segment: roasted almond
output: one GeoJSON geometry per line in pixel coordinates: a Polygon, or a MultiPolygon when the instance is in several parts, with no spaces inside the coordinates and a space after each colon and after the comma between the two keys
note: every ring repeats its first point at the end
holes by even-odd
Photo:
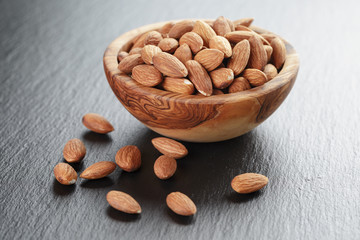
{"type": "Polygon", "coordinates": [[[260,86],[267,82],[268,81],[266,75],[261,71],[257,69],[247,68],[249,69],[245,69],[243,73],[243,77],[245,77],[249,82],[251,86],[255,87],[260,86]]]}
{"type": "Polygon", "coordinates": [[[158,151],[167,156],[177,159],[185,157],[188,153],[188,151],[184,145],[172,139],[167,138],[163,137],[158,137],[151,140],[153,145],[158,151]]]}
{"type": "Polygon", "coordinates": [[[231,68],[219,68],[210,72],[210,76],[212,80],[213,86],[218,89],[223,89],[227,87],[231,84],[234,79],[234,74],[231,68]]]}
{"type": "Polygon", "coordinates": [[[170,23],[167,23],[161,27],[159,31],[162,35],[163,39],[164,38],[168,37],[168,34],[170,30],[174,25],[174,23],[172,22],[168,22],[170,23]]]}
{"type": "Polygon", "coordinates": [[[176,39],[172,38],[164,38],[166,39],[162,39],[159,43],[158,46],[161,50],[165,52],[172,53],[176,50],[179,45],[178,41],[176,39]]]}
{"type": "Polygon", "coordinates": [[[134,55],[130,55],[122,59],[118,66],[119,70],[127,74],[131,72],[134,67],[143,63],[143,58],[142,60],[141,54],[132,54],[134,55]]]}
{"type": "Polygon", "coordinates": [[[141,52],[141,56],[143,60],[146,64],[153,64],[153,59],[152,61],[153,56],[157,53],[162,52],[162,51],[159,47],[152,45],[147,45],[143,47],[141,52]]]}
{"type": "Polygon", "coordinates": [[[199,92],[205,96],[209,96],[211,95],[213,90],[212,83],[211,79],[207,72],[205,68],[202,67],[200,63],[194,60],[190,60],[185,63],[189,73],[189,78],[199,92]]]}
{"type": "Polygon", "coordinates": [[[244,31],[233,31],[235,32],[230,32],[225,35],[226,36],[224,37],[228,39],[230,43],[235,43],[235,44],[245,39],[247,39],[247,40],[251,37],[255,35],[259,37],[263,43],[264,44],[269,45],[271,44],[260,35],[254,32],[244,31]]]}
{"type": "Polygon", "coordinates": [[[178,39],[183,35],[188,32],[192,31],[194,26],[194,21],[190,20],[185,20],[178,22],[170,29],[169,34],[168,34],[170,38],[174,38],[178,39]]]}
{"type": "Polygon", "coordinates": [[[259,190],[266,186],[268,182],[268,178],[267,177],[260,174],[252,173],[245,173],[237,176],[232,180],[231,185],[234,190],[239,193],[245,194],[247,193],[251,193],[259,190]]]}
{"type": "Polygon", "coordinates": [[[197,210],[196,206],[192,200],[186,195],[180,192],[172,192],[167,196],[166,201],[168,207],[174,212],[179,215],[186,216],[190,216],[195,214],[197,210]]]}
{"type": "Polygon", "coordinates": [[[195,54],[201,50],[203,46],[203,40],[197,33],[193,32],[187,32],[180,38],[179,43],[180,45],[187,44],[190,48],[194,54],[195,54]]]}
{"type": "Polygon", "coordinates": [[[201,64],[207,71],[211,71],[218,67],[222,62],[224,58],[224,53],[217,49],[205,49],[203,50],[202,50],[195,55],[194,60],[195,60],[201,64]]]}
{"type": "Polygon", "coordinates": [[[154,55],[153,59],[153,63],[156,68],[162,73],[167,76],[174,77],[185,77],[188,75],[188,71],[184,64],[178,59],[174,56],[168,53],[162,52],[154,55]]]}
{"type": "Polygon", "coordinates": [[[261,70],[263,69],[267,62],[267,54],[265,49],[262,43],[260,38],[256,35],[253,35],[253,36],[249,38],[250,48],[250,56],[248,64],[249,69],[250,68],[255,68],[261,70]]]}
{"type": "Polygon", "coordinates": [[[93,164],[87,168],[81,173],[80,177],[86,179],[99,179],[105,177],[110,174],[115,170],[116,166],[117,165],[113,162],[109,161],[101,161],[94,164],[93,164]]]}
{"type": "Polygon", "coordinates": [[[277,69],[280,69],[284,63],[285,62],[286,54],[286,48],[284,43],[279,37],[275,38],[271,41],[271,46],[273,49],[272,57],[272,61],[277,69]]]}
{"type": "Polygon", "coordinates": [[[164,180],[168,179],[174,175],[176,171],[177,167],[177,163],[175,159],[171,157],[164,155],[163,155],[158,158],[157,159],[154,164],[154,172],[157,177],[162,180],[164,180]]]}
{"type": "Polygon", "coordinates": [[[276,68],[275,66],[271,64],[267,64],[266,66],[265,64],[264,71],[263,71],[267,77],[268,82],[269,81],[275,77],[276,77],[278,73],[276,68]]]}
{"type": "Polygon", "coordinates": [[[187,79],[183,78],[178,78],[166,77],[162,83],[161,85],[163,89],[164,89],[168,91],[184,94],[189,95],[193,94],[195,89],[193,83],[187,79]]]}
{"type": "Polygon", "coordinates": [[[75,183],[77,179],[77,174],[73,167],[66,163],[58,163],[54,168],[54,175],[58,182],[64,185],[70,185],[75,183]]]}
{"type": "Polygon", "coordinates": [[[130,172],[136,171],[136,170],[140,168],[141,164],[141,153],[138,147],[133,145],[127,145],[129,146],[125,146],[118,150],[118,151],[115,157],[115,161],[118,166],[125,171],[130,172]]]}
{"type": "Polygon", "coordinates": [[[197,20],[194,25],[194,27],[192,31],[196,33],[203,39],[204,43],[205,46],[209,46],[209,42],[211,38],[215,37],[216,35],[215,31],[212,29],[210,25],[201,20],[197,20]]]}
{"type": "Polygon", "coordinates": [[[239,75],[245,68],[248,63],[248,62],[250,55],[250,45],[248,40],[242,40],[242,41],[238,43],[234,46],[232,56],[229,61],[227,65],[227,67],[233,70],[235,76],[239,75]]]}
{"type": "Polygon", "coordinates": [[[132,48],[129,53],[129,55],[137,54],[141,54],[142,48],[140,47],[136,47],[138,48],[132,48]]]}
{"type": "Polygon", "coordinates": [[[189,60],[192,60],[192,52],[190,48],[187,44],[183,44],[178,47],[173,55],[177,58],[184,64],[189,60]]]}
{"type": "Polygon", "coordinates": [[[234,93],[244,91],[250,89],[252,89],[251,88],[250,84],[246,78],[242,77],[237,77],[239,78],[235,78],[231,85],[229,86],[228,91],[230,93],[234,93]]]}
{"type": "Polygon", "coordinates": [[[254,19],[252,18],[241,18],[243,19],[239,19],[234,21],[233,22],[235,26],[235,29],[237,25],[242,25],[248,27],[250,26],[254,19]]]}
{"type": "Polygon", "coordinates": [[[147,35],[144,42],[145,45],[158,45],[158,44],[163,38],[160,32],[156,31],[150,31],[147,35]]]}
{"type": "Polygon", "coordinates": [[[227,33],[232,31],[228,21],[225,17],[221,16],[215,20],[213,24],[213,28],[217,35],[219,36],[223,36],[227,33]]]}
{"type": "Polygon", "coordinates": [[[100,115],[95,113],[89,113],[85,115],[84,115],[82,119],[82,122],[85,127],[94,132],[102,134],[105,134],[113,131],[114,129],[112,125],[107,119],[100,115]]]}
{"type": "Polygon", "coordinates": [[[231,57],[232,55],[232,49],[229,41],[225,38],[221,36],[215,36],[215,37],[211,39],[209,43],[209,47],[212,49],[217,49],[224,53],[224,57],[227,58],[231,57]]]}
{"type": "Polygon", "coordinates": [[[161,72],[154,67],[155,66],[150,65],[142,64],[144,65],[139,65],[133,68],[132,74],[132,78],[141,84],[145,86],[149,86],[150,87],[155,86],[161,83],[163,79],[162,76],[161,72]]]}
{"type": "Polygon", "coordinates": [[[124,212],[130,214],[137,214],[141,213],[141,208],[138,202],[132,197],[128,194],[120,191],[111,190],[113,191],[108,192],[106,198],[110,206],[122,212],[124,212]]]}
{"type": "Polygon", "coordinates": [[[129,55],[130,54],[124,51],[119,51],[118,55],[117,56],[118,62],[121,62],[122,60],[123,59],[129,55]]]}
{"type": "Polygon", "coordinates": [[[86,149],[84,143],[79,139],[75,138],[70,140],[66,143],[64,148],[63,151],[63,155],[65,160],[70,163],[77,162],[81,161],[84,157],[86,154],[86,149]]]}
{"type": "Polygon", "coordinates": [[[271,46],[267,45],[264,45],[264,48],[267,54],[267,61],[268,63],[271,59],[272,54],[273,50],[271,46]]]}

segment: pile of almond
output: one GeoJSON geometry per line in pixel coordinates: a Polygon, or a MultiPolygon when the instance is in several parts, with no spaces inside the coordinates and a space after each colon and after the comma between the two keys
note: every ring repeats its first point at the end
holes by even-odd
{"type": "Polygon", "coordinates": [[[130,76],[140,84],[182,94],[199,94],[207,96],[238,92],[262,85],[274,78],[282,68],[286,57],[286,50],[284,42],[274,34],[259,34],[250,28],[253,18],[246,18],[233,21],[221,16],[214,21],[190,20],[185,20],[175,23],[169,22],[159,29],[136,36],[132,41],[132,46],[129,52],[122,51],[118,52],[119,69],[130,76]]]}

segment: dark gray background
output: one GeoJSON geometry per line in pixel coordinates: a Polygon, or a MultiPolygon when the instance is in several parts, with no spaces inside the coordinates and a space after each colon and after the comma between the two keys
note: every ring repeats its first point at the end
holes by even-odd
{"type": "Polygon", "coordinates": [[[159,1],[25,1],[0,1],[0,36],[1,40],[0,133],[0,181],[1,185],[0,206],[0,239],[208,239],[360,239],[360,234],[360,149],[360,110],[359,106],[360,74],[360,24],[359,5],[357,1],[159,1]],[[242,137],[219,143],[201,144],[185,143],[191,154],[178,162],[178,170],[171,180],[159,181],[152,172],[153,163],[159,154],[151,145],[150,140],[158,135],[148,130],[124,109],[113,94],[103,73],[102,56],[107,45],[120,34],[145,24],[173,19],[190,18],[217,18],[220,14],[234,19],[251,16],[255,18],[255,24],[279,34],[293,44],[300,56],[300,71],[293,90],[278,111],[259,127],[242,137]],[[83,163],[74,167],[80,171],[96,161],[113,160],[117,150],[124,145],[135,144],[142,150],[143,164],[140,171],[130,174],[118,169],[106,179],[95,181],[78,180],[74,187],[65,187],[55,182],[52,170],[57,163],[63,161],[62,148],[68,139],[81,137],[89,151],[83,163]],[[258,193],[243,196],[234,194],[230,186],[231,178],[243,172],[257,172],[269,177],[269,185],[258,193]],[[122,190],[132,195],[142,205],[143,213],[139,216],[128,216],[110,208],[105,198],[107,192],[113,189],[122,190]],[[191,197],[199,209],[194,218],[179,217],[169,211],[165,203],[165,196],[172,191],[181,191],[191,197]],[[106,137],[88,132],[81,123],[81,117],[88,112],[96,112],[105,116],[113,123],[116,130],[106,137]]]}

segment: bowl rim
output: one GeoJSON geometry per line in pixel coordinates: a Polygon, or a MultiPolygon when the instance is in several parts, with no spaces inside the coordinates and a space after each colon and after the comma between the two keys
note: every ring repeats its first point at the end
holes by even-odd
{"type": "MultiPolygon", "coordinates": [[[[254,26],[250,26],[254,31],[260,33],[270,33],[277,36],[284,41],[286,48],[286,59],[282,68],[276,77],[261,86],[235,93],[229,93],[218,95],[205,96],[199,95],[186,95],[159,89],[152,87],[148,87],[138,83],[129,76],[118,69],[118,63],[117,56],[119,51],[129,46],[132,39],[140,34],[161,28],[165,24],[171,22],[175,23],[184,20],[190,20],[188,19],[182,19],[178,20],[173,20],[155,23],[139,27],[122,34],[110,43],[104,52],[103,61],[104,69],[111,87],[114,90],[113,84],[118,84],[115,82],[119,81],[126,86],[131,88],[138,93],[151,97],[162,97],[171,99],[174,101],[182,102],[191,100],[191,103],[198,104],[207,104],[217,102],[236,102],[253,97],[258,98],[274,91],[295,80],[299,67],[299,58],[293,46],[287,41],[281,37],[267,30],[254,26]]],[[[193,20],[216,21],[212,19],[189,19],[193,20]]]]}

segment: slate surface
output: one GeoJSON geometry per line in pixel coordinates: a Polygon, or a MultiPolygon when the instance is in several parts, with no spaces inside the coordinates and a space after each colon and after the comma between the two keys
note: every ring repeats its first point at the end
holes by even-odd
{"type": "Polygon", "coordinates": [[[360,26],[359,3],[355,1],[170,1],[51,1],[47,0],[25,1],[0,1],[0,81],[0,137],[0,184],[0,239],[360,239],[360,233],[360,149],[359,67],[360,57],[360,26]],[[127,112],[116,99],[107,83],[102,66],[102,55],[107,45],[120,34],[142,25],[171,19],[192,18],[215,18],[222,14],[232,19],[250,16],[255,18],[255,24],[277,33],[291,42],[300,54],[301,65],[297,81],[290,95],[274,115],[255,130],[239,138],[219,143],[201,144],[185,143],[191,154],[178,162],[178,170],[173,179],[166,181],[157,180],[152,171],[154,161],[159,154],[150,144],[150,140],[158,135],[148,130],[127,112]],[[140,171],[130,174],[117,170],[106,179],[95,181],[78,180],[74,187],[63,187],[54,180],[52,169],[62,159],[62,149],[67,140],[75,137],[81,138],[87,146],[88,153],[83,163],[74,167],[80,171],[99,160],[113,160],[117,150],[124,145],[134,144],[140,147],[143,155],[143,165],[140,171]],[[234,194],[230,187],[231,178],[242,172],[257,172],[268,176],[270,181],[267,187],[258,193],[242,196],[234,194]],[[139,216],[130,216],[117,212],[108,206],[104,195],[111,189],[123,190],[134,196],[142,206],[144,212],[139,216]],[[179,217],[169,211],[165,204],[165,196],[172,191],[182,191],[192,198],[198,207],[198,212],[194,218],[179,217]],[[81,125],[81,116],[88,112],[98,112],[114,123],[116,131],[106,136],[90,133],[81,125]]]}

